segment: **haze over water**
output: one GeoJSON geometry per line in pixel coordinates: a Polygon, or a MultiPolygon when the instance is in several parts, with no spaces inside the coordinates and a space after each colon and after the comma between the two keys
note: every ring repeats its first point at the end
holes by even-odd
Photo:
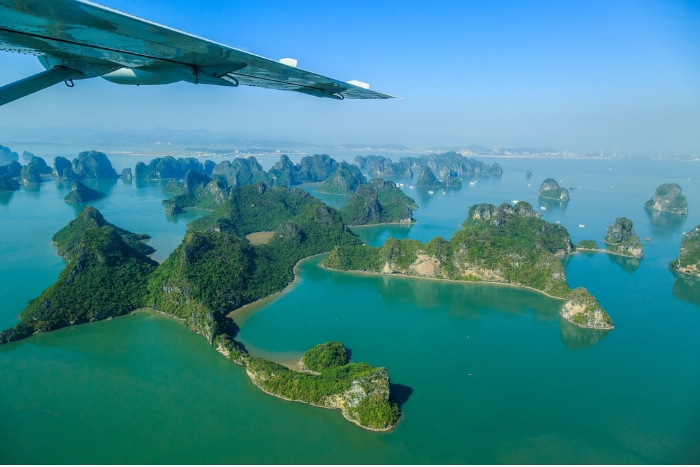
{"type": "MultiPolygon", "coordinates": [[[[242,368],[221,357],[202,337],[189,332],[176,320],[143,312],[117,319],[71,327],[0,346],[0,459],[5,463],[327,463],[700,463],[700,341],[700,280],[674,275],[667,266],[677,255],[682,234],[700,223],[700,164],[627,160],[497,159],[504,169],[503,178],[466,180],[461,190],[427,192],[403,187],[418,203],[415,226],[364,227],[355,230],[366,243],[379,246],[390,236],[426,241],[439,235],[449,240],[473,203],[528,201],[550,222],[561,221],[576,242],[587,237],[601,242],[606,227],[621,215],[632,219],[643,242],[645,257],[639,263],[603,254],[578,254],[564,260],[570,287],[586,286],[616,322],[614,331],[582,330],[558,319],[559,301],[529,290],[497,285],[448,283],[408,278],[349,274],[321,269],[317,257],[299,266],[300,281],[278,297],[235,315],[240,339],[252,354],[292,363],[314,344],[339,339],[351,350],[352,361],[387,367],[404,415],[394,431],[379,434],[365,431],[345,421],[338,412],[279,400],[255,388],[242,368]],[[680,183],[691,207],[687,219],[646,214],[642,205],[664,181],[680,183]],[[550,176],[575,189],[567,206],[538,203],[537,190],[543,179],[550,176]],[[535,174],[528,182],[524,174],[528,168],[535,174]]],[[[70,187],[51,180],[35,190],[0,195],[0,326],[9,328],[26,303],[55,280],[63,266],[49,239],[80,210],[62,202],[70,187]]],[[[92,182],[109,196],[93,204],[110,222],[135,232],[152,234],[156,259],[163,260],[179,244],[188,222],[203,213],[195,210],[170,218],[163,213],[161,182],[92,182]]],[[[109,156],[118,171],[141,159],[109,156]]],[[[345,197],[317,195],[338,208],[345,197]]]]}

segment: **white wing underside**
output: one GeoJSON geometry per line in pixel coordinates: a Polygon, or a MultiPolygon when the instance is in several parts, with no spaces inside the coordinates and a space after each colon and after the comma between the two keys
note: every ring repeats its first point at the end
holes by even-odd
{"type": "Polygon", "coordinates": [[[59,60],[66,64],[71,62],[100,67],[153,68],[167,68],[191,70],[194,76],[203,77],[206,73],[206,80],[193,81],[230,87],[235,80],[244,85],[299,92],[324,97],[331,95],[352,99],[386,99],[394,97],[307,71],[189,34],[83,0],[0,0],[0,50],[30,54],[59,60]]]}

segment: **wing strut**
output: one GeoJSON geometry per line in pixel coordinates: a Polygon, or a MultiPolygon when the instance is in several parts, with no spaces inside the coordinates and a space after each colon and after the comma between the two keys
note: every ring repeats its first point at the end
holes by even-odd
{"type": "Polygon", "coordinates": [[[34,93],[59,83],[63,81],[67,81],[82,75],[84,73],[62,66],[55,66],[55,67],[4,86],[0,87],[0,106],[34,93]]]}

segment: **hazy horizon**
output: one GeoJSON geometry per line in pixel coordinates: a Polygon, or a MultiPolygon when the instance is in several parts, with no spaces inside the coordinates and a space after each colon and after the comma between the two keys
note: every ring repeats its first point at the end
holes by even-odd
{"type": "MultiPolygon", "coordinates": [[[[182,83],[165,86],[118,86],[100,79],[77,81],[74,89],[58,85],[0,108],[0,130],[9,128],[111,131],[134,129],[208,130],[240,137],[255,137],[320,144],[398,144],[419,148],[478,144],[491,148],[528,147],[596,153],[601,151],[640,154],[700,154],[700,7],[694,2],[653,2],[537,3],[524,5],[445,2],[438,4],[391,2],[355,2],[351,4],[256,2],[210,2],[202,4],[180,1],[103,0],[105,5],[273,59],[295,57],[302,68],[345,80],[356,79],[370,83],[372,89],[403,97],[388,101],[335,101],[298,94],[245,87],[232,89],[182,83]]],[[[0,86],[43,70],[35,57],[2,52],[0,56],[0,86]]],[[[0,133],[0,145],[8,135],[0,133]]]]}

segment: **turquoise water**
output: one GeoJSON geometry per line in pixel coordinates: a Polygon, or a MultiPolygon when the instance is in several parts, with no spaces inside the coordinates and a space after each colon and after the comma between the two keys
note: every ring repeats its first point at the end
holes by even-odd
{"type": "MultiPolygon", "coordinates": [[[[503,286],[451,283],[405,278],[349,274],[323,270],[317,257],[301,264],[299,282],[276,298],[234,316],[241,329],[237,337],[254,354],[286,362],[296,360],[309,346],[336,339],[350,347],[353,359],[387,367],[404,414],[396,430],[380,434],[367,432],[345,421],[339,413],[275,399],[258,391],[239,367],[220,357],[205,341],[172,319],[143,312],[109,321],[76,326],[0,346],[0,461],[7,463],[359,463],[663,463],[700,462],[700,342],[700,280],[673,275],[666,266],[676,256],[682,233],[700,223],[700,164],[635,161],[504,160],[500,161],[506,173],[500,180],[478,179],[475,185],[433,194],[405,188],[420,206],[413,227],[385,226],[355,229],[366,242],[377,246],[390,236],[428,240],[438,234],[449,239],[473,203],[524,200],[539,208],[535,192],[546,175],[576,187],[567,206],[548,205],[543,218],[565,224],[575,241],[585,238],[600,240],[616,216],[630,216],[644,241],[645,257],[639,264],[602,254],[578,254],[565,262],[570,287],[585,285],[608,311],[617,326],[610,332],[580,330],[557,318],[558,301],[532,291],[503,286]],[[690,216],[683,222],[671,216],[650,216],[641,208],[659,183],[678,181],[690,201],[690,216]],[[536,174],[528,183],[523,174],[528,167],[536,174]]],[[[50,242],[51,235],[73,218],[77,209],[61,201],[69,188],[51,180],[35,190],[0,196],[0,326],[11,326],[26,302],[55,280],[63,265],[50,242]]],[[[193,211],[171,218],[164,216],[159,182],[128,184],[118,181],[93,184],[110,196],[94,204],[110,222],[133,231],[149,233],[160,260],[179,244],[188,221],[202,213],[193,211]]],[[[328,202],[343,204],[341,197],[328,202]]]]}

